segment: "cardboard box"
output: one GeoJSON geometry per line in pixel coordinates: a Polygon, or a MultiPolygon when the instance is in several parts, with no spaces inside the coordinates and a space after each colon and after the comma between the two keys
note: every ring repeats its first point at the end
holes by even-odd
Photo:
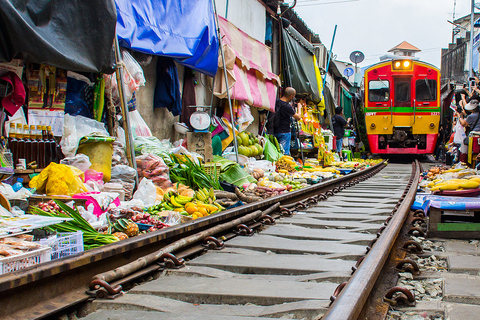
{"type": "Polygon", "coordinates": [[[194,152],[199,154],[203,157],[205,162],[211,162],[213,159],[213,154],[211,134],[210,132],[187,132],[187,148],[190,152],[194,152]]]}

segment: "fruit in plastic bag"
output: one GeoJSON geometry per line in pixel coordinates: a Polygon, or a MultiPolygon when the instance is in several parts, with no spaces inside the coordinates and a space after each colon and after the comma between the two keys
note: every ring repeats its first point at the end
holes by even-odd
{"type": "Polygon", "coordinates": [[[79,169],[75,167],[63,164],[58,164],[51,162],[46,168],[42,170],[40,174],[36,176],[30,181],[29,186],[36,189],[38,194],[44,192],[48,195],[72,195],[77,193],[88,192],[83,183],[83,172],[79,169]]]}

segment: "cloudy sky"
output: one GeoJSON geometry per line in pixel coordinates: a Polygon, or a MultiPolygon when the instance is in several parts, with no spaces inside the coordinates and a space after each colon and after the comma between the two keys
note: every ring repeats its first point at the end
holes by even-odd
{"type": "MultiPolygon", "coordinates": [[[[441,55],[441,48],[447,48],[452,36],[452,25],[447,20],[452,21],[455,1],[455,19],[470,14],[471,0],[465,0],[307,0],[298,0],[295,10],[311,29],[320,36],[321,40],[329,50],[334,28],[337,24],[337,30],[333,50],[338,60],[349,61],[349,56],[352,51],[359,50],[365,54],[365,61],[358,66],[363,67],[378,62],[380,56],[386,54],[388,50],[405,40],[423,51],[415,55],[423,60],[440,67],[441,55]]],[[[294,1],[289,0],[288,4],[294,1]]]]}

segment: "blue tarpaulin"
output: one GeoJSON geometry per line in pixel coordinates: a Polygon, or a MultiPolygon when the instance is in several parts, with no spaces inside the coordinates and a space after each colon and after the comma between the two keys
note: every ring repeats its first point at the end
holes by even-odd
{"type": "Polygon", "coordinates": [[[115,0],[117,12],[117,35],[121,46],[145,53],[170,57],[181,64],[211,76],[216,75],[218,64],[218,38],[211,0],[115,0]]]}

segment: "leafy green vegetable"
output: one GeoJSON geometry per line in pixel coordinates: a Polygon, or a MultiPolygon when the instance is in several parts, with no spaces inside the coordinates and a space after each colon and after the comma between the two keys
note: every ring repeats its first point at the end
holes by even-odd
{"type": "Polygon", "coordinates": [[[226,171],[221,174],[220,173],[220,178],[224,181],[239,186],[243,185],[245,183],[251,183],[256,182],[256,179],[255,179],[237,164],[233,166],[232,166],[226,171]]]}
{"type": "Polygon", "coordinates": [[[215,171],[213,177],[211,175],[207,174],[204,168],[201,164],[197,164],[188,157],[184,157],[185,160],[179,160],[176,155],[170,155],[171,163],[169,164],[170,170],[169,172],[170,176],[170,180],[174,183],[180,182],[190,187],[195,190],[197,190],[200,188],[208,188],[212,187],[217,190],[223,190],[220,184],[217,176],[215,171]]]}
{"type": "Polygon", "coordinates": [[[86,250],[119,241],[116,237],[110,234],[104,234],[100,233],[91,226],[80,214],[76,209],[72,209],[61,201],[54,200],[57,204],[65,213],[49,211],[44,211],[37,207],[32,207],[29,212],[29,213],[38,215],[54,217],[72,218],[73,220],[66,221],[62,223],[53,225],[45,228],[46,230],[61,232],[70,232],[83,231],[83,236],[84,246],[86,250]]]}

